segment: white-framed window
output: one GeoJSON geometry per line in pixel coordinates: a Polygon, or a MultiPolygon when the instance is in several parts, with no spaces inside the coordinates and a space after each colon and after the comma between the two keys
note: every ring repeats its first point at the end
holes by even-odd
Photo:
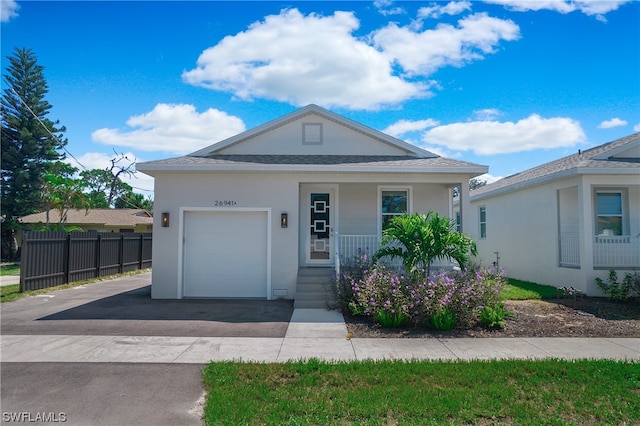
{"type": "Polygon", "coordinates": [[[596,235],[609,236],[620,235],[624,235],[625,229],[625,193],[621,190],[595,190],[595,231],[596,235]]]}
{"type": "Polygon", "coordinates": [[[401,215],[410,214],[412,209],[412,194],[411,187],[379,187],[378,194],[379,234],[386,228],[393,217],[401,215]]]}
{"type": "Polygon", "coordinates": [[[479,209],[479,231],[480,239],[485,239],[487,231],[486,226],[486,206],[480,206],[479,209]]]}

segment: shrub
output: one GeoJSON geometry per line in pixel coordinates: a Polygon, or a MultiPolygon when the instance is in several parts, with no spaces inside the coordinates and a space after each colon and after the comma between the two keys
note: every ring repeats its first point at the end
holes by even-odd
{"type": "Polygon", "coordinates": [[[452,330],[456,325],[456,316],[455,312],[448,307],[447,307],[431,315],[427,322],[427,325],[437,330],[445,331],[452,330]]]}
{"type": "Polygon", "coordinates": [[[617,301],[626,301],[631,297],[633,293],[640,295],[640,275],[637,273],[632,274],[630,273],[626,273],[621,283],[618,282],[618,276],[615,270],[611,269],[606,282],[599,277],[595,279],[596,284],[605,294],[609,299],[617,301]]]}
{"type": "Polygon", "coordinates": [[[485,306],[479,311],[480,323],[483,327],[490,328],[500,328],[504,327],[506,317],[512,316],[513,314],[504,308],[504,304],[501,303],[494,307],[489,306],[485,306]]]}

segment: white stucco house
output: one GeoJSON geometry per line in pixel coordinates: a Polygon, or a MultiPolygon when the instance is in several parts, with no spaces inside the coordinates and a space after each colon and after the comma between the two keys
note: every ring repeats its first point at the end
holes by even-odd
{"type": "MultiPolygon", "coordinates": [[[[296,299],[296,305],[314,291],[303,287],[308,282],[304,277],[323,271],[332,276],[338,263],[356,255],[358,249],[376,250],[384,221],[396,214],[433,210],[444,216],[452,216],[452,187],[468,188],[468,179],[487,172],[487,166],[446,159],[314,105],[309,105],[287,115],[182,157],[137,164],[138,170],[155,178],[152,297],[174,299],[199,297],[222,298],[296,299]]],[[[466,229],[469,195],[468,190],[462,192],[463,229],[466,229]]]]}
{"type": "Polygon", "coordinates": [[[610,269],[618,270],[621,279],[623,273],[640,269],[640,132],[542,165],[505,178],[471,192],[471,214],[474,225],[466,229],[476,241],[481,262],[486,265],[496,262],[507,270],[509,277],[560,287],[574,287],[589,295],[603,295],[593,280],[597,277],[606,278],[610,269]]]}

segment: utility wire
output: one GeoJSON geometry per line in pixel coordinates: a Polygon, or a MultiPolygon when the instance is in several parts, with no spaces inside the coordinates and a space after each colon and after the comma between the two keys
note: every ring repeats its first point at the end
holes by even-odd
{"type": "MultiPolygon", "coordinates": [[[[17,92],[12,85],[10,87],[15,96],[16,96],[32,115],[40,124],[44,128],[48,134],[52,137],[61,145],[63,150],[83,169],[86,171],[89,169],[83,165],[65,146],[56,135],[54,135],[41,119],[34,112],[26,102],[17,92]]],[[[153,192],[153,190],[146,189],[133,186],[134,185],[128,185],[132,188],[147,192],[153,192]]],[[[138,207],[126,201],[131,207],[139,208],[138,207]]]]}

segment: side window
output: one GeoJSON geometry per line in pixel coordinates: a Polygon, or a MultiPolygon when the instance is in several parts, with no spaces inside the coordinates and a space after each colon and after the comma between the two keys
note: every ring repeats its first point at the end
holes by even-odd
{"type": "Polygon", "coordinates": [[[480,238],[482,239],[486,238],[486,206],[480,206],[479,209],[479,224],[480,238]]]}
{"type": "Polygon", "coordinates": [[[615,191],[606,192],[596,192],[596,235],[623,235],[623,193],[615,191]]]}
{"type": "Polygon", "coordinates": [[[381,188],[380,193],[380,217],[381,229],[384,230],[393,217],[410,213],[410,189],[390,189],[381,188]]]}

